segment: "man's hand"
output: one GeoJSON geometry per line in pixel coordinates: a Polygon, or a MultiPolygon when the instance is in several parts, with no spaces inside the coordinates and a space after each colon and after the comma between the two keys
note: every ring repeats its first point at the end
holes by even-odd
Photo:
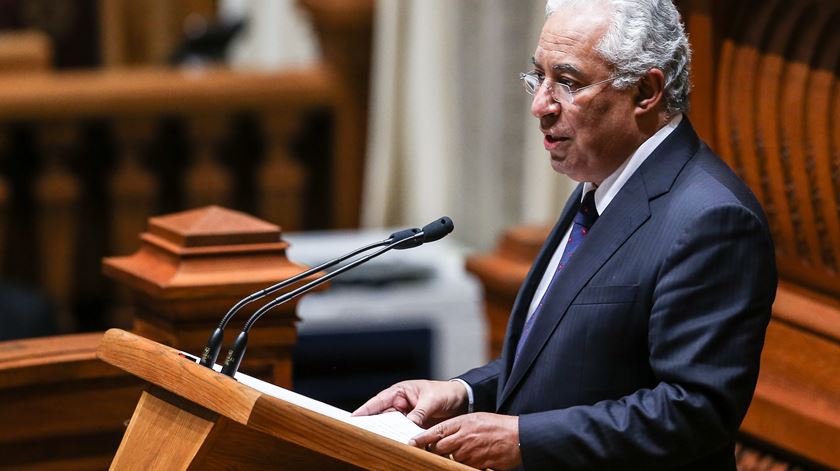
{"type": "Polygon", "coordinates": [[[473,413],[444,421],[412,439],[409,444],[416,447],[423,448],[440,455],[449,457],[461,463],[480,469],[491,468],[497,470],[511,469],[521,464],[521,457],[519,445],[518,417],[487,413],[473,413]]]}
{"type": "Polygon", "coordinates": [[[421,427],[427,427],[460,414],[466,413],[468,404],[467,392],[463,385],[454,381],[439,381],[413,380],[398,383],[381,392],[353,412],[354,416],[372,415],[392,411],[399,411],[421,427]]]}

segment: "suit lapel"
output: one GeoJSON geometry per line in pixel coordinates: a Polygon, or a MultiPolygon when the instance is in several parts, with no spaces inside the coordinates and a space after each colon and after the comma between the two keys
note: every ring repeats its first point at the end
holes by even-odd
{"type": "MultiPolygon", "coordinates": [[[[564,269],[558,275],[552,287],[546,294],[545,303],[546,308],[535,321],[533,328],[516,364],[511,364],[516,345],[513,339],[518,340],[527,306],[521,306],[526,298],[529,304],[535,288],[531,288],[527,299],[521,291],[509,328],[517,329],[505,344],[506,371],[510,372],[503,380],[497,406],[501,407],[531,367],[539,353],[543,348],[566,314],[571,303],[582,289],[604,264],[650,216],[650,200],[668,191],[682,168],[699,147],[699,140],[685,117],[682,123],[651,155],[627,182],[593,226],[564,269]]],[[[536,265],[528,277],[532,284],[542,276],[547,259],[538,271],[536,265]]],[[[578,189],[575,209],[579,206],[581,188],[578,189]]],[[[568,220],[560,232],[561,237],[571,219],[568,220]]],[[[541,260],[546,256],[544,247],[541,260]]],[[[552,235],[559,231],[556,226],[552,235]]]]}
{"type": "Polygon", "coordinates": [[[551,258],[559,245],[560,241],[575,215],[580,204],[583,185],[581,183],[573,192],[567,201],[559,219],[543,245],[522,286],[518,293],[513,305],[506,333],[506,337],[503,347],[502,357],[505,361],[505,366],[500,379],[500,384],[504,384],[512,365],[514,353],[524,325],[524,320],[536,289],[551,258]]]}

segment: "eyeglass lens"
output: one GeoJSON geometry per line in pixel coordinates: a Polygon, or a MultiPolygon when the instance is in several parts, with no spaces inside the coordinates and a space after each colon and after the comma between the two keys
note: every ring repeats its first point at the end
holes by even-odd
{"type": "MultiPolygon", "coordinates": [[[[555,82],[550,82],[549,93],[554,101],[561,102],[571,103],[572,98],[571,90],[566,85],[555,82]]],[[[537,76],[529,74],[521,74],[521,78],[525,89],[528,94],[535,95],[539,88],[544,83],[537,76]]]]}

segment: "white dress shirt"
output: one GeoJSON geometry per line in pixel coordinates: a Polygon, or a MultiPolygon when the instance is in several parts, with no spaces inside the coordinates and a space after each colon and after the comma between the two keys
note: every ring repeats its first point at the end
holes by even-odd
{"type": "MultiPolygon", "coordinates": [[[[607,207],[628,180],[652,153],[676,128],[682,120],[682,114],[677,114],[664,126],[648,139],[627,159],[597,187],[591,182],[584,182],[581,198],[594,188],[595,194],[594,198],[597,211],[599,215],[603,214],[607,207]]],[[[535,292],[528,310],[526,319],[531,317],[547,291],[554,274],[565,250],[572,228],[573,224],[570,224],[551,259],[535,292]]]]}
{"type": "MultiPolygon", "coordinates": [[[[682,120],[683,114],[677,114],[664,126],[639,146],[633,154],[627,159],[597,187],[592,182],[584,182],[581,198],[594,188],[595,193],[594,198],[598,215],[602,214],[623,186],[653,152],[676,128],[682,120]]],[[[532,316],[547,291],[567,244],[572,228],[572,224],[570,224],[553,255],[536,289],[527,313],[526,320],[532,316]]],[[[457,378],[453,380],[460,383],[466,388],[468,395],[468,413],[474,412],[474,397],[472,389],[465,381],[457,378]]]]}

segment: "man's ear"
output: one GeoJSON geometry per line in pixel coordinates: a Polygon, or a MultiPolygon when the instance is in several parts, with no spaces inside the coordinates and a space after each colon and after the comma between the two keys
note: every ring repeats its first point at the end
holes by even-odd
{"type": "Polygon", "coordinates": [[[637,86],[636,107],[636,114],[642,114],[646,113],[656,108],[664,100],[664,93],[665,79],[664,74],[660,69],[654,68],[647,71],[640,79],[637,86]]]}

